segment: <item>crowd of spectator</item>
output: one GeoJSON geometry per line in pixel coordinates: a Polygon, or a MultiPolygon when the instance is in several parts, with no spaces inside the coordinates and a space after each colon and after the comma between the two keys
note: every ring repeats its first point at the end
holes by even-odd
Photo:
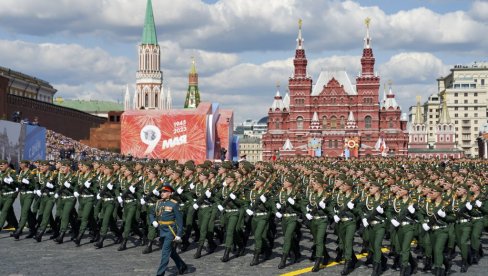
{"type": "Polygon", "coordinates": [[[46,159],[49,160],[68,159],[77,161],[82,160],[96,160],[117,159],[121,157],[119,154],[90,147],[75,140],[55,132],[51,130],[46,130],[46,142],[47,146],[46,155],[46,159]]]}

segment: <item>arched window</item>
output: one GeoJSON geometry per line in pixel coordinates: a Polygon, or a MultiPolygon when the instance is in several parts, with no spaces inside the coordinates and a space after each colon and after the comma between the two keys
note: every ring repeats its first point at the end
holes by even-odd
{"type": "Polygon", "coordinates": [[[303,128],[303,117],[299,116],[298,118],[297,116],[297,129],[302,130],[303,128]]]}
{"type": "Polygon", "coordinates": [[[149,97],[148,99],[148,95],[149,94],[145,93],[145,98],[144,107],[148,107],[149,97]]]}
{"type": "Polygon", "coordinates": [[[392,118],[389,118],[388,127],[389,128],[393,128],[393,122],[392,118]]]}
{"type": "Polygon", "coordinates": [[[372,117],[370,116],[366,116],[365,119],[365,127],[366,129],[370,129],[372,126],[372,117]]]}
{"type": "Polygon", "coordinates": [[[332,116],[330,120],[330,128],[332,129],[336,129],[337,127],[337,120],[335,116],[332,116]]]}
{"type": "Polygon", "coordinates": [[[340,118],[340,127],[341,129],[345,128],[345,118],[346,117],[342,116],[340,118]]]}
{"type": "Polygon", "coordinates": [[[155,106],[157,109],[158,105],[158,94],[155,94],[155,106]]]}
{"type": "Polygon", "coordinates": [[[322,129],[326,129],[327,127],[327,117],[325,116],[323,116],[322,121],[322,129]]]}

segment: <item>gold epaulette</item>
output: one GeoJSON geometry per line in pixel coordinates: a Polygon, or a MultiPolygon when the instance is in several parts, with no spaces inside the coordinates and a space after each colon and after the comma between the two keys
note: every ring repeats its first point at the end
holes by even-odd
{"type": "Polygon", "coordinates": [[[176,200],[172,199],[170,201],[174,203],[178,203],[176,200]]]}

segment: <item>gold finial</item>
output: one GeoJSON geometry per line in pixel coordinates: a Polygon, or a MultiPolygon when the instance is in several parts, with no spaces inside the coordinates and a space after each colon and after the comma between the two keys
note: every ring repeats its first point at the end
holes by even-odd
{"type": "Polygon", "coordinates": [[[299,29],[303,28],[302,27],[302,21],[301,17],[298,21],[299,29]]]}
{"type": "Polygon", "coordinates": [[[391,87],[393,82],[392,81],[390,78],[388,81],[388,85],[391,87]]]}
{"type": "Polygon", "coordinates": [[[367,17],[364,21],[367,28],[369,28],[370,22],[371,22],[371,18],[367,17]]]}
{"type": "Polygon", "coordinates": [[[190,73],[192,74],[196,74],[196,73],[195,57],[193,56],[191,56],[192,62],[190,73]]]}
{"type": "Polygon", "coordinates": [[[416,97],[417,103],[420,103],[421,101],[421,96],[419,95],[417,96],[416,97]]]}

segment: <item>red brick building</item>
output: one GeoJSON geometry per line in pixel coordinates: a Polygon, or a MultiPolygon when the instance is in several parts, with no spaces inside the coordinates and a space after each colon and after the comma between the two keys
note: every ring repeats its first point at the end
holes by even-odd
{"type": "Polygon", "coordinates": [[[342,156],[345,151],[351,156],[360,156],[385,154],[407,156],[408,134],[406,130],[407,126],[407,119],[406,114],[402,115],[401,110],[390,87],[389,94],[384,93],[382,101],[379,101],[380,78],[374,70],[375,60],[369,34],[369,20],[367,20],[367,26],[361,63],[361,70],[360,75],[356,77],[356,85],[352,84],[346,71],[322,71],[315,83],[307,72],[307,60],[303,44],[302,31],[300,22],[294,61],[294,73],[289,79],[288,87],[290,92],[283,99],[278,90],[268,113],[268,131],[263,137],[263,160],[270,160],[276,157],[286,158],[286,156],[303,155],[342,156]]]}

